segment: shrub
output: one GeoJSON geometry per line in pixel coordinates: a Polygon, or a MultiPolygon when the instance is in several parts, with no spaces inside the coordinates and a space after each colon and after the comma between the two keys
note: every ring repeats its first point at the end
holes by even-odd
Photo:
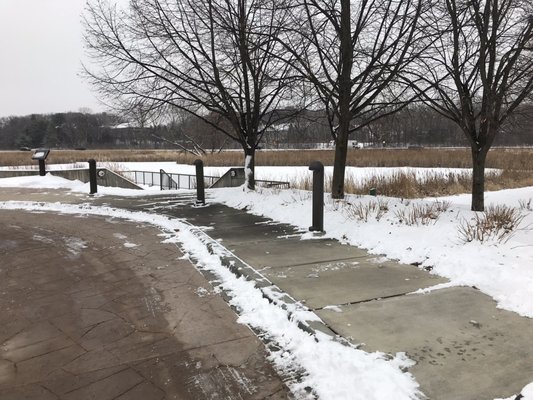
{"type": "Polygon", "coordinates": [[[492,205],[487,207],[484,212],[475,213],[474,217],[469,221],[464,220],[459,226],[459,236],[465,242],[471,242],[475,240],[481,242],[485,242],[489,240],[495,240],[498,242],[504,242],[508,240],[516,230],[524,217],[522,213],[519,209],[503,205],[494,206],[492,205]]]}
{"type": "Polygon", "coordinates": [[[532,204],[532,199],[530,198],[527,200],[519,200],[519,206],[520,210],[527,211],[531,211],[533,210],[532,207],[531,202],[532,204]]]}
{"type": "Polygon", "coordinates": [[[441,213],[447,210],[449,206],[449,202],[439,202],[437,201],[433,203],[417,204],[413,204],[395,212],[395,216],[398,218],[399,222],[409,226],[416,225],[428,225],[437,221],[441,213]]]}
{"type": "Polygon", "coordinates": [[[376,200],[372,200],[365,204],[361,202],[354,204],[349,203],[345,203],[344,209],[344,213],[346,217],[350,219],[354,219],[365,222],[368,222],[369,218],[374,217],[378,222],[389,209],[388,205],[388,201],[381,199],[376,200]]]}

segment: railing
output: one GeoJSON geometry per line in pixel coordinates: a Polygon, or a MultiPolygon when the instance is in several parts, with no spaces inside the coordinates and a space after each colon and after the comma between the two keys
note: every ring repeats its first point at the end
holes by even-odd
{"type": "MultiPolygon", "coordinates": [[[[161,190],[187,189],[190,190],[196,189],[196,175],[181,174],[173,173],[168,173],[161,169],[159,172],[143,171],[135,171],[127,170],[118,172],[123,176],[137,184],[148,186],[159,186],[161,190]]],[[[291,188],[289,182],[265,180],[255,180],[257,186],[270,188],[287,189],[291,188]]],[[[212,176],[204,176],[205,187],[208,188],[212,186],[220,177],[212,176]]]]}
{"type": "MultiPolygon", "coordinates": [[[[196,176],[194,175],[172,173],[168,173],[162,170],[158,172],[144,171],[122,171],[119,173],[137,184],[149,186],[159,186],[161,190],[182,189],[186,189],[191,190],[196,188],[196,176]]],[[[206,187],[211,186],[220,177],[210,176],[204,176],[204,180],[206,187]]]]}
{"type": "Polygon", "coordinates": [[[256,184],[257,185],[263,187],[271,188],[284,189],[289,189],[290,187],[290,183],[288,182],[279,181],[261,180],[255,180],[256,184]]]}
{"type": "Polygon", "coordinates": [[[174,190],[179,189],[179,187],[178,183],[179,181],[179,177],[177,183],[170,174],[165,172],[164,170],[160,169],[160,190],[174,190]]]}

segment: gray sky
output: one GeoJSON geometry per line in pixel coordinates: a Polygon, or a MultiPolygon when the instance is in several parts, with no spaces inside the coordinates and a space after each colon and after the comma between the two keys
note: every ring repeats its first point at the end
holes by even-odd
{"type": "Polygon", "coordinates": [[[83,54],[81,23],[81,13],[87,0],[0,0],[0,117],[41,113],[76,111],[83,107],[87,107],[96,112],[104,110],[91,92],[87,82],[83,81],[79,76],[83,54]]]}

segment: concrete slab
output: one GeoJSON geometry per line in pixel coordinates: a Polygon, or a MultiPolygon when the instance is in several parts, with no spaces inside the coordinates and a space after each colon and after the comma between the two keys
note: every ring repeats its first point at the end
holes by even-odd
{"type": "Polygon", "coordinates": [[[404,265],[388,261],[384,261],[379,257],[369,256],[333,262],[309,264],[290,267],[266,268],[259,271],[283,291],[300,300],[312,309],[319,309],[329,305],[341,305],[400,295],[446,282],[447,280],[410,265],[404,265]]]}
{"type": "Polygon", "coordinates": [[[231,229],[216,224],[212,225],[212,229],[205,231],[209,236],[217,240],[226,247],[235,245],[252,243],[256,248],[259,242],[270,241],[281,239],[286,239],[292,237],[300,237],[301,232],[290,226],[282,224],[254,223],[256,224],[244,227],[242,226],[235,226],[231,229]]]}
{"type": "Polygon", "coordinates": [[[209,228],[205,232],[215,239],[222,238],[225,245],[243,243],[253,241],[272,240],[282,236],[286,237],[300,233],[295,227],[286,224],[276,223],[266,218],[250,214],[243,210],[239,210],[216,203],[210,203],[205,207],[193,207],[195,197],[186,194],[178,196],[155,196],[148,198],[134,198],[129,201],[114,197],[111,202],[115,207],[119,206],[123,208],[142,210],[171,216],[177,218],[183,218],[195,226],[209,228]]]}
{"type": "Polygon", "coordinates": [[[264,223],[269,221],[268,219],[250,214],[245,212],[217,204],[212,204],[205,208],[185,207],[178,209],[163,209],[160,211],[164,214],[187,219],[191,223],[197,226],[206,226],[215,225],[224,230],[229,232],[242,226],[254,226],[258,223],[264,223]]]}
{"type": "Polygon", "coordinates": [[[342,313],[324,309],[316,313],[338,333],[356,343],[364,343],[363,349],[371,351],[377,350],[391,353],[404,352],[417,363],[410,370],[421,385],[421,389],[430,399],[447,400],[461,400],[505,398],[517,393],[533,379],[533,320],[521,317],[514,313],[498,309],[491,298],[472,288],[457,287],[435,291],[428,294],[404,296],[341,307],[342,313]]]}
{"type": "MultiPolygon", "coordinates": [[[[261,269],[266,267],[275,268],[317,263],[325,263],[348,260],[367,257],[368,253],[355,247],[341,244],[334,240],[327,239],[301,240],[297,238],[290,237],[262,242],[250,242],[239,244],[228,244],[227,248],[256,268],[261,269]]],[[[243,231],[247,229],[243,227],[243,231]]]]}

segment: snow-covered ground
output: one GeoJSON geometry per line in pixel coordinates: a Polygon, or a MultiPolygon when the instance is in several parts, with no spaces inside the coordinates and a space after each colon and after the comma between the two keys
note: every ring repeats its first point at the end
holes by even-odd
{"type": "MultiPolygon", "coordinates": [[[[358,181],[363,181],[375,176],[390,176],[398,172],[413,173],[421,180],[425,176],[435,174],[452,175],[460,175],[466,173],[470,173],[470,169],[452,168],[415,168],[411,167],[393,168],[373,168],[375,167],[361,168],[347,167],[346,172],[346,177],[358,181]]],[[[289,181],[293,182],[302,180],[311,176],[309,168],[304,166],[278,167],[262,167],[255,168],[255,178],[260,180],[289,181]]],[[[126,170],[132,170],[158,172],[162,169],[168,173],[195,174],[195,166],[191,165],[177,164],[173,162],[123,162],[118,164],[119,168],[126,170]]],[[[209,176],[222,176],[228,169],[228,167],[204,167],[204,175],[209,176]]],[[[325,176],[331,176],[334,167],[325,166],[325,176]]],[[[487,169],[488,172],[496,170],[491,169],[487,169]]]]}
{"type": "MultiPolygon", "coordinates": [[[[504,205],[515,208],[523,217],[517,228],[503,240],[467,241],[460,231],[481,214],[470,211],[470,194],[440,198],[408,200],[367,196],[347,196],[344,201],[333,201],[326,196],[324,223],[325,235],[366,249],[370,252],[406,263],[413,263],[451,280],[450,285],[464,285],[475,286],[496,300],[499,307],[515,312],[525,317],[533,318],[533,187],[485,193],[485,205],[504,205]],[[413,210],[431,207],[435,208],[434,217],[423,223],[408,225],[406,221],[413,210]]],[[[289,370],[296,365],[308,372],[305,379],[292,389],[301,394],[305,385],[312,386],[323,399],[409,399],[417,397],[417,385],[410,375],[402,373],[400,368],[408,362],[401,353],[388,362],[378,353],[366,353],[321,337],[316,341],[301,331],[276,308],[266,302],[250,283],[236,278],[223,268],[218,257],[207,252],[204,242],[193,234],[190,227],[182,222],[141,213],[133,213],[96,207],[6,202],[0,204],[0,208],[47,209],[60,212],[105,214],[155,224],[169,232],[168,240],[175,240],[196,261],[201,269],[208,269],[221,277],[222,289],[231,292],[235,304],[241,311],[240,321],[266,332],[281,346],[281,350],[272,355],[273,361],[279,368],[289,370]]],[[[248,192],[238,188],[213,190],[214,200],[239,208],[247,207],[249,212],[262,215],[306,229],[311,225],[311,193],[292,189],[280,191],[263,189],[256,192],[248,192]]],[[[80,182],[73,182],[48,175],[44,177],[28,177],[0,179],[0,186],[49,187],[62,187],[87,193],[89,186],[80,182]]],[[[255,174],[258,179],[291,180],[311,175],[307,167],[293,168],[258,167],[255,174]]],[[[157,171],[161,168],[168,172],[194,174],[194,166],[180,166],[174,163],[123,163],[124,167],[132,170],[157,171]]],[[[363,179],[375,173],[389,174],[395,169],[349,168],[347,172],[357,179],[363,179]]],[[[113,188],[99,187],[99,194],[144,195],[149,193],[113,188]]],[[[523,390],[523,400],[533,400],[533,383],[523,390]]],[[[227,168],[206,168],[205,175],[222,175],[227,168]]],[[[460,173],[464,170],[434,170],[430,173],[460,173]]],[[[418,174],[427,173],[429,169],[410,169],[418,174]]]]}

